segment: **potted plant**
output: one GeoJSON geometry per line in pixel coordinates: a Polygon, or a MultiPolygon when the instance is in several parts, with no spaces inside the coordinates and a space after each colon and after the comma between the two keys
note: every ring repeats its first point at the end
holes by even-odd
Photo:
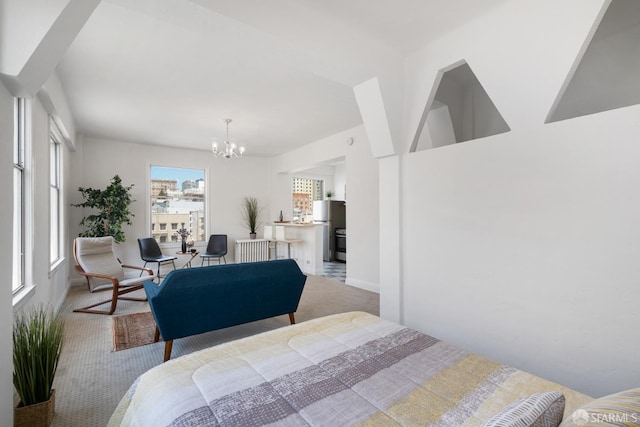
{"type": "Polygon", "coordinates": [[[131,225],[131,219],[134,215],[129,208],[130,204],[136,200],[132,200],[130,192],[133,186],[124,186],[120,177],[116,174],[111,180],[110,185],[104,190],[80,187],[79,189],[85,202],[71,205],[75,207],[92,208],[99,212],[84,217],[80,223],[88,229],[78,235],[81,237],[94,237],[113,236],[117,243],[125,242],[126,238],[122,228],[123,224],[131,225]]]}
{"type": "Polygon", "coordinates": [[[257,229],[259,226],[259,215],[262,209],[259,205],[257,198],[253,197],[243,197],[242,210],[243,217],[245,224],[249,229],[250,233],[250,239],[255,239],[257,234],[257,229]]]}
{"type": "Polygon", "coordinates": [[[15,321],[13,329],[13,384],[21,401],[14,410],[14,426],[25,427],[50,426],[55,410],[55,391],[52,387],[60,356],[62,346],[64,323],[61,317],[43,306],[39,306],[18,315],[15,321]]]}
{"type": "Polygon", "coordinates": [[[324,194],[326,194],[326,199],[330,200],[332,198],[333,194],[333,192],[332,191],[328,191],[324,194]]]}

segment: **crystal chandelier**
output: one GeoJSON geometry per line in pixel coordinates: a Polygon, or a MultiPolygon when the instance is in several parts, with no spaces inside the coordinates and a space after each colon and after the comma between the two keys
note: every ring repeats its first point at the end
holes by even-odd
{"type": "Polygon", "coordinates": [[[234,142],[229,141],[229,124],[233,120],[228,118],[223,120],[226,124],[226,129],[227,135],[225,140],[223,149],[219,149],[217,141],[212,143],[212,151],[215,157],[223,157],[227,159],[234,157],[242,157],[245,150],[245,146],[239,146],[234,142]]]}

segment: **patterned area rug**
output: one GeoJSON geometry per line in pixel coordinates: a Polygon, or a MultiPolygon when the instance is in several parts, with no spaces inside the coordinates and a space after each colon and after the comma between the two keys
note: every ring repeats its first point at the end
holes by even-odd
{"type": "Polygon", "coordinates": [[[151,312],[144,312],[117,316],[113,317],[113,329],[114,351],[118,351],[145,345],[150,344],[154,342],[155,328],[156,325],[151,312]]]}

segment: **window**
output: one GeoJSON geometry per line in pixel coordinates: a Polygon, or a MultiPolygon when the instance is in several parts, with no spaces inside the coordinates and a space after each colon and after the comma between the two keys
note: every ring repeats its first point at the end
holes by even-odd
{"type": "Polygon", "coordinates": [[[179,240],[176,233],[179,224],[188,230],[192,239],[198,241],[206,241],[205,212],[205,205],[206,191],[204,170],[156,166],[152,165],[150,171],[150,199],[151,235],[160,243],[176,242],[179,240]],[[157,228],[155,224],[160,224],[157,228]]]}
{"type": "Polygon", "coordinates": [[[21,289],[25,283],[25,189],[25,150],[26,128],[26,100],[18,98],[14,102],[14,144],[13,179],[13,248],[12,281],[12,291],[14,293],[21,289]]]}
{"type": "Polygon", "coordinates": [[[61,258],[62,250],[62,234],[61,230],[62,226],[61,215],[61,142],[62,138],[60,132],[51,118],[50,135],[50,230],[50,264],[52,265],[58,262],[61,258]]]}
{"type": "Polygon", "coordinates": [[[292,185],[293,222],[312,222],[313,218],[313,201],[323,199],[323,192],[324,184],[323,180],[310,179],[306,178],[293,178],[292,185]]]}

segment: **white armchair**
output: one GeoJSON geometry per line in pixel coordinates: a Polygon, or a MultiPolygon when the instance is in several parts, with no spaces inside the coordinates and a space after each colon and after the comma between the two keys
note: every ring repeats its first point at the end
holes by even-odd
{"type": "Polygon", "coordinates": [[[141,298],[125,297],[121,296],[143,288],[143,282],[155,278],[152,270],[136,266],[121,264],[115,255],[113,248],[114,240],[112,236],[93,238],[78,238],[74,239],[73,253],[76,263],[75,270],[87,279],[88,288],[91,293],[95,292],[112,290],[112,298],[73,310],[75,312],[81,312],[112,315],[116,309],[118,299],[141,301],[145,301],[147,297],[141,298]],[[126,278],[125,269],[147,272],[147,275],[126,278]],[[110,302],[109,310],[99,310],[93,308],[110,302]]]}

